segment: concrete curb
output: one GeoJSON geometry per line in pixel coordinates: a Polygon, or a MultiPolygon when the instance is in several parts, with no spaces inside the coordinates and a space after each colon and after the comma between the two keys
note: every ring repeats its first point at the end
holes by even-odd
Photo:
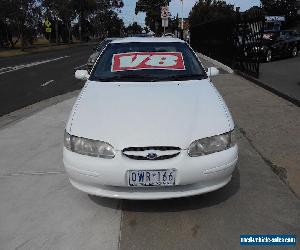
{"type": "Polygon", "coordinates": [[[228,66],[222,63],[207,56],[201,53],[197,52],[197,54],[198,54],[200,58],[202,58],[207,61],[219,67],[225,71],[231,74],[234,73],[234,70],[232,69],[228,66]]]}
{"type": "Polygon", "coordinates": [[[0,117],[0,129],[2,129],[9,126],[14,124],[24,119],[25,118],[30,116],[46,108],[59,103],[68,99],[70,99],[78,95],[80,91],[81,90],[76,90],[65,94],[56,96],[36,103],[23,108],[0,117]]]}

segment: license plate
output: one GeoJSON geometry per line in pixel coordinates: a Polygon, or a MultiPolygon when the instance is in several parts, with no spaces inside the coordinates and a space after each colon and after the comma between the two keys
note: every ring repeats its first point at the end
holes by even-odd
{"type": "Polygon", "coordinates": [[[128,185],[134,187],[142,187],[161,186],[175,186],[176,170],[172,169],[169,170],[131,170],[127,172],[128,178],[128,185]]]}

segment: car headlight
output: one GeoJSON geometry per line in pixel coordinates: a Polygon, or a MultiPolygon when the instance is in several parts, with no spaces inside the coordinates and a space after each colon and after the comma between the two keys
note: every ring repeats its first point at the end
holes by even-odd
{"type": "Polygon", "coordinates": [[[233,131],[224,134],[211,137],[198,140],[192,142],[188,149],[188,154],[190,157],[194,157],[206,155],[222,151],[234,146],[236,143],[236,137],[234,129],[233,131]]]}
{"type": "Polygon", "coordinates": [[[97,157],[110,159],[115,157],[115,151],[113,147],[109,144],[105,142],[94,140],[79,137],[73,136],[65,132],[64,140],[64,144],[67,149],[73,152],[75,152],[79,154],[86,155],[94,157],[97,157]]]}

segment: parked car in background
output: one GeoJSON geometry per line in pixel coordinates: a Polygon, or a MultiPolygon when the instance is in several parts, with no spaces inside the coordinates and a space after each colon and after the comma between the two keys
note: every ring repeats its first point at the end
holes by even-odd
{"type": "Polygon", "coordinates": [[[166,33],[161,36],[163,37],[174,37],[176,36],[172,33],[166,33]]]}
{"type": "Polygon", "coordinates": [[[106,38],[101,42],[94,48],[94,52],[89,58],[87,62],[87,68],[89,72],[92,70],[93,66],[102,50],[112,41],[117,39],[119,38],[106,38]]]}
{"type": "Polygon", "coordinates": [[[265,31],[263,35],[263,44],[261,48],[262,52],[262,57],[264,61],[269,62],[273,60],[274,58],[283,57],[295,57],[297,56],[300,49],[300,36],[297,32],[293,31],[285,30],[287,31],[273,32],[265,31]]]}
{"type": "Polygon", "coordinates": [[[153,34],[151,33],[140,33],[138,34],[131,34],[127,36],[129,37],[153,37],[153,34]]]}

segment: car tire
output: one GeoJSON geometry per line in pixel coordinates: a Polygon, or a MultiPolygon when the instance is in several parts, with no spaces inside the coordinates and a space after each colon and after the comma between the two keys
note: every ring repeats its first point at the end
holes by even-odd
{"type": "Polygon", "coordinates": [[[266,62],[271,62],[273,58],[272,57],[272,51],[271,50],[267,50],[266,55],[266,62]]]}
{"type": "Polygon", "coordinates": [[[296,46],[294,46],[291,52],[291,56],[294,57],[296,57],[298,54],[298,47],[296,46]]]}

